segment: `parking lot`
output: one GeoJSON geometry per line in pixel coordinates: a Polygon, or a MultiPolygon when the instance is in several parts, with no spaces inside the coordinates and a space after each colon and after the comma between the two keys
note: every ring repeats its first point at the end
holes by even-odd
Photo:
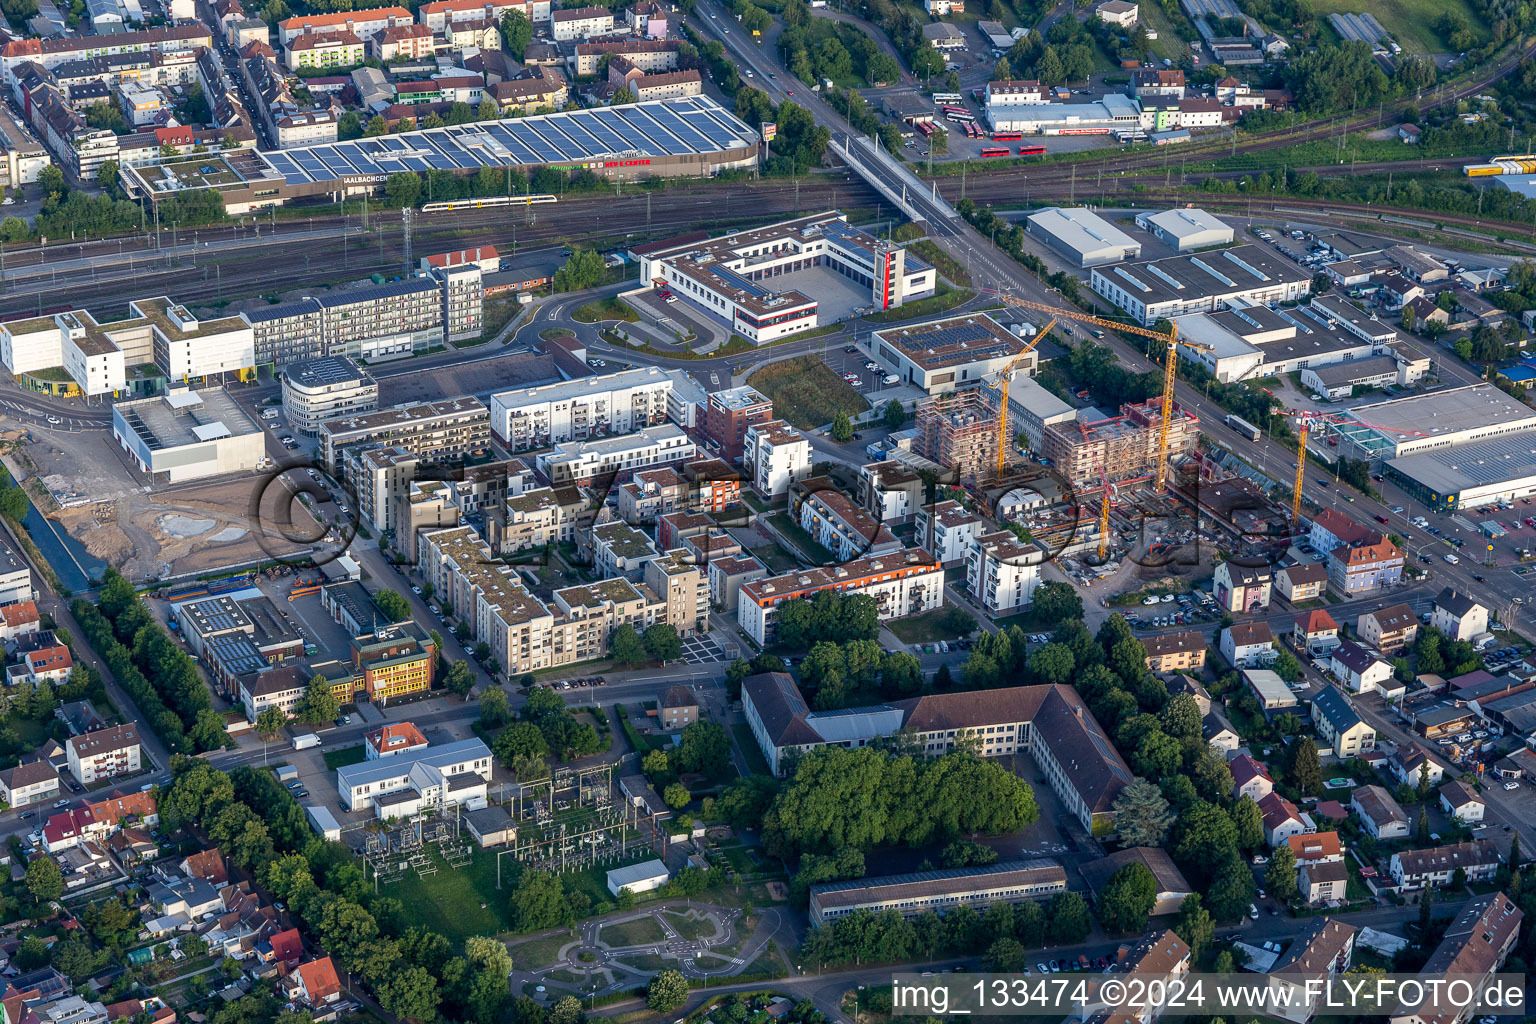
{"type": "Polygon", "coordinates": [[[872,404],[877,404],[882,394],[889,392],[887,398],[892,397],[905,386],[900,383],[885,385],[882,380],[890,373],[884,366],[871,370],[865,364],[873,361],[863,348],[855,345],[847,345],[834,349],[828,349],[822,356],[824,362],[853,386],[858,391],[868,397],[872,404]],[[849,380],[850,375],[857,380],[849,380]]]}

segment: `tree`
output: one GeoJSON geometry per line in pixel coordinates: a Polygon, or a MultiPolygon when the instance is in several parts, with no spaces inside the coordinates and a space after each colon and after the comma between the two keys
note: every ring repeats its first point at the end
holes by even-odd
{"type": "Polygon", "coordinates": [[[1106,883],[1099,900],[1099,917],[1107,929],[1124,933],[1140,932],[1145,928],[1156,900],[1158,883],[1149,868],[1144,863],[1132,862],[1117,870],[1106,883]]]}
{"type": "Polygon", "coordinates": [[[1256,890],[1252,874],[1245,863],[1234,854],[1227,859],[1218,870],[1208,892],[1210,911],[1216,919],[1229,920],[1240,918],[1251,906],[1256,890]]]}
{"type": "Polygon", "coordinates": [[[334,722],[340,712],[340,701],[334,693],[330,682],[322,675],[316,674],[309,682],[304,693],[294,705],[294,716],[304,724],[317,725],[334,722]]]}
{"type": "Polygon", "coordinates": [[[30,862],[26,870],[25,884],[28,892],[34,901],[41,903],[57,899],[63,894],[63,882],[62,873],[56,861],[50,857],[40,857],[30,862]]]}
{"type": "Polygon", "coordinates": [[[1023,945],[1017,940],[1011,937],[999,937],[988,947],[985,957],[989,969],[995,972],[1014,973],[1021,971],[1026,965],[1028,960],[1027,953],[1023,945]]]}
{"type": "Polygon", "coordinates": [[[503,764],[511,766],[521,758],[543,758],[548,752],[548,745],[542,732],[534,722],[515,722],[505,728],[495,738],[492,744],[492,749],[496,756],[503,764]]]}
{"type": "Polygon", "coordinates": [[[1295,853],[1289,844],[1282,843],[1273,850],[1270,861],[1265,873],[1266,888],[1271,896],[1284,903],[1288,903],[1298,895],[1297,864],[1295,853]]]}
{"type": "Polygon", "coordinates": [[[532,41],[533,29],[530,19],[519,11],[511,10],[502,16],[500,27],[503,39],[504,49],[519,61],[523,60],[527,45],[532,41]]]}
{"type": "Polygon", "coordinates": [[[1414,308],[1410,305],[1405,305],[1402,311],[1401,322],[1402,329],[1407,332],[1412,332],[1415,328],[1417,317],[1414,308]]]}
{"type": "Polygon", "coordinates": [[[662,795],[664,801],[673,811],[680,810],[690,802],[692,794],[680,783],[674,782],[666,787],[662,795]]]}
{"type": "Polygon", "coordinates": [[[602,282],[606,269],[602,256],[596,250],[574,250],[564,265],[556,271],[553,282],[553,290],[561,292],[582,290],[596,286],[602,282]]]}
{"type": "Polygon", "coordinates": [[[367,123],[363,132],[364,137],[375,137],[384,135],[389,133],[389,125],[385,118],[380,115],[374,115],[367,123]]]}
{"type": "Polygon", "coordinates": [[[561,926],[569,922],[570,912],[563,884],[558,877],[542,870],[526,869],[520,874],[510,899],[514,920],[518,931],[534,931],[561,926]]]}
{"type": "Polygon", "coordinates": [[[846,411],[839,410],[834,418],[832,426],[832,439],[839,444],[846,443],[852,440],[853,430],[851,420],[846,411]]]}
{"type": "Polygon", "coordinates": [[[1214,923],[1209,912],[1203,907],[1201,894],[1192,893],[1181,902],[1179,916],[1172,929],[1190,946],[1192,957],[1198,959],[1200,952],[1214,941],[1214,923]]]}
{"type": "Polygon", "coordinates": [[[1069,584],[1058,581],[1050,581],[1040,585],[1035,591],[1033,598],[1034,611],[1038,617],[1049,622],[1061,622],[1083,619],[1083,605],[1075,589],[1069,584]]]}
{"type": "Polygon", "coordinates": [[[1179,817],[1173,856],[1180,860],[1207,872],[1214,872],[1225,860],[1237,855],[1237,829],[1229,814],[1218,805],[1202,800],[1198,800],[1179,817]]]}
{"type": "Polygon", "coordinates": [[[511,711],[509,701],[505,691],[494,685],[486,688],[479,697],[479,720],[489,728],[495,728],[511,720],[511,711]]]}
{"type": "Polygon", "coordinates": [[[1295,656],[1290,651],[1282,651],[1272,666],[1273,670],[1286,682],[1295,682],[1301,678],[1301,665],[1295,656]]]}
{"type": "Polygon", "coordinates": [[[25,518],[30,502],[25,492],[20,486],[6,484],[0,487],[0,514],[13,522],[18,523],[25,518]]]}
{"type": "Polygon", "coordinates": [[[676,762],[681,771],[698,773],[710,776],[718,776],[728,768],[730,760],[730,738],[726,728],[716,722],[693,722],[684,728],[676,750],[676,762]]]}
{"type": "Polygon", "coordinates": [[[637,97],[633,90],[626,86],[618,88],[611,97],[609,106],[631,104],[637,102],[637,97]]]}
{"type": "Polygon", "coordinates": [[[642,642],[646,653],[652,658],[664,664],[670,661],[674,661],[681,657],[681,643],[676,627],[666,623],[656,623],[646,629],[642,637],[642,642]]]}
{"type": "Polygon", "coordinates": [[[1431,834],[1430,825],[1428,818],[1428,808],[1422,809],[1417,821],[1416,832],[1416,840],[1420,847],[1429,846],[1431,834]]]}
{"type": "Polygon", "coordinates": [[[1082,942],[1092,930],[1092,921],[1087,905],[1080,894],[1073,892],[1062,892],[1053,896],[1046,908],[1049,937],[1053,943],[1068,945],[1082,942]]]}
{"type": "Polygon", "coordinates": [[[545,716],[565,712],[565,703],[553,689],[547,686],[535,686],[528,694],[525,712],[528,717],[536,720],[545,716]]]}
{"type": "Polygon", "coordinates": [[[899,430],[906,420],[906,413],[899,400],[893,399],[885,406],[882,418],[886,427],[892,430],[899,430]]]}
{"type": "Polygon", "coordinates": [[[1244,851],[1256,849],[1262,844],[1264,836],[1263,829],[1262,814],[1253,798],[1245,794],[1233,806],[1231,815],[1236,831],[1237,846],[1244,851]]]}
{"type": "Polygon", "coordinates": [[[274,705],[263,709],[258,715],[255,724],[255,728],[258,734],[269,739],[277,734],[287,724],[288,714],[279,707],[274,705]]]}
{"type": "Polygon", "coordinates": [[[1157,786],[1140,777],[1122,790],[1113,805],[1113,816],[1122,844],[1127,847],[1142,846],[1160,847],[1165,843],[1176,816],[1157,786]]]}
{"type": "Polygon", "coordinates": [[[461,697],[468,697],[474,685],[474,678],[467,662],[460,660],[450,664],[443,678],[444,686],[450,691],[461,697]]]}
{"type": "Polygon", "coordinates": [[[1286,768],[1286,774],[1291,784],[1304,796],[1315,796],[1323,792],[1321,768],[1315,742],[1307,737],[1297,737],[1291,741],[1288,751],[1288,762],[1286,768]]]}
{"type": "Polygon", "coordinates": [[[622,666],[632,666],[643,662],[646,655],[640,637],[632,626],[626,623],[615,628],[610,639],[610,655],[616,663],[622,666]]]}
{"type": "Polygon", "coordinates": [[[579,999],[574,996],[564,996],[549,1011],[546,1020],[546,1024],[583,1024],[586,1018],[579,999]]]}
{"type": "Polygon", "coordinates": [[[422,192],[422,179],[416,172],[395,172],[387,176],[385,184],[385,193],[389,205],[395,208],[403,208],[417,205],[422,192]]]}
{"type": "Polygon", "coordinates": [[[662,971],[653,978],[647,989],[646,998],[647,1008],[659,1013],[670,1013],[683,1005],[689,996],[689,987],[686,979],[679,971],[668,969],[662,971]]]}
{"type": "Polygon", "coordinates": [[[374,594],[373,600],[381,613],[387,617],[390,623],[401,622],[411,618],[411,611],[409,603],[401,594],[392,589],[383,589],[374,594]]]}

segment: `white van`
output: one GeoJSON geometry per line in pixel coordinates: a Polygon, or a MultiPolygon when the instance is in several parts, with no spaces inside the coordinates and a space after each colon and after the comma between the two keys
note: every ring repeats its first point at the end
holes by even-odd
{"type": "Polygon", "coordinates": [[[1453,564],[1459,564],[1459,558],[1453,554],[1446,554],[1443,556],[1446,563],[1453,564]]]}
{"type": "Polygon", "coordinates": [[[888,386],[900,383],[900,379],[897,375],[891,374],[887,374],[882,379],[882,384],[888,386]]]}

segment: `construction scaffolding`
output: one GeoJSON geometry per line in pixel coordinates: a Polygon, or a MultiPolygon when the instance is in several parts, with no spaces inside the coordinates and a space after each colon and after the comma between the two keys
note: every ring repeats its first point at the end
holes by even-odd
{"type": "Polygon", "coordinates": [[[995,474],[998,457],[998,434],[999,412],[995,391],[986,388],[972,387],[939,394],[919,402],[916,407],[914,450],[916,454],[950,470],[956,477],[956,482],[988,479],[995,474]]]}
{"type": "MultiPolygon", "coordinates": [[[[1160,402],[1153,400],[1146,403],[1122,405],[1119,415],[1096,420],[1079,420],[1046,427],[1042,440],[1042,451],[1059,473],[1074,486],[1100,490],[1109,483],[1120,484],[1151,477],[1156,472],[1162,415],[1160,402]]],[[[1175,403],[1168,431],[1168,456],[1172,461],[1192,451],[1199,436],[1199,418],[1175,403]]]]}

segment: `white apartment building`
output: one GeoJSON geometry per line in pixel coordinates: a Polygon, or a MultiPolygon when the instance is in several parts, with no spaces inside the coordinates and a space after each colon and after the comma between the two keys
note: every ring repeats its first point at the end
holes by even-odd
{"type": "Polygon", "coordinates": [[[283,411],[293,429],[305,436],[317,436],[324,421],[378,410],[379,385],[371,375],[343,355],[309,360],[289,365],[282,373],[282,397],[283,411]]]}
{"type": "Polygon", "coordinates": [[[902,546],[895,536],[878,520],[844,494],[829,486],[811,489],[799,496],[798,521],[802,528],[841,561],[900,551],[902,546]]]}
{"type": "Polygon", "coordinates": [[[364,10],[356,10],[304,15],[287,18],[278,23],[280,41],[285,47],[293,38],[306,33],[348,31],[366,40],[382,33],[389,27],[412,25],[414,20],[407,9],[398,5],[364,10]]]}
{"type": "Polygon", "coordinates": [[[889,554],[858,559],[835,567],[807,569],[771,578],[756,580],[742,585],[738,606],[738,623],[757,644],[765,646],[773,641],[775,609],[785,601],[810,597],[823,590],[834,590],[846,594],[867,594],[876,600],[882,620],[914,615],[940,607],[943,602],[944,571],[925,550],[913,548],[889,554]]]}
{"type": "Polygon", "coordinates": [[[602,7],[586,7],[553,11],[551,18],[551,34],[556,43],[587,39],[594,36],[611,34],[615,31],[614,18],[611,9],[602,7]]]}
{"type": "Polygon", "coordinates": [[[611,482],[640,470],[672,465],[690,460],[697,455],[697,446],[680,427],[669,422],[658,426],[644,427],[634,433],[594,440],[558,443],[552,451],[537,455],[537,468],[542,475],[556,485],[571,483],[584,487],[611,482]]]}
{"type": "Polygon", "coordinates": [[[953,567],[964,563],[975,540],[985,532],[988,524],[978,516],[962,507],[958,502],[947,500],[922,507],[917,514],[915,537],[918,545],[932,552],[940,563],[946,567],[953,567]]]}
{"type": "Polygon", "coordinates": [[[71,737],[66,746],[69,770],[82,785],[88,786],[98,781],[138,771],[141,765],[140,742],[136,724],[128,724],[71,737]]]}
{"type": "Polygon", "coordinates": [[[399,446],[369,446],[347,449],[344,455],[344,480],[356,495],[358,513],[368,527],[376,531],[392,530],[395,526],[394,514],[397,507],[396,497],[406,491],[415,477],[420,461],[418,454],[399,446]]]}
{"type": "Polygon", "coordinates": [[[516,11],[529,18],[530,22],[550,20],[550,5],[548,0],[537,0],[532,5],[526,0],[436,0],[420,7],[417,12],[419,22],[438,32],[443,31],[446,25],[453,22],[488,20],[498,24],[507,12],[516,11]]]}
{"type": "Polygon", "coordinates": [[[609,434],[623,434],[665,422],[672,378],[653,366],[541,386],[501,391],[490,396],[491,429],[496,438],[513,450],[540,448],[571,441],[581,441],[609,434]]]}
{"type": "Polygon", "coordinates": [[[604,579],[621,578],[638,581],[643,578],[646,563],[659,557],[660,553],[645,533],[623,522],[610,522],[592,528],[593,562],[599,576],[604,579]]]}
{"type": "Polygon", "coordinates": [[[237,316],[199,322],[185,306],[175,304],[165,298],[130,301],[130,312],[149,321],[153,335],[154,361],[173,381],[185,383],[195,379],[253,370],[256,364],[253,331],[249,324],[237,316]]]}
{"type": "Polygon", "coordinates": [[[793,484],[809,476],[812,466],[810,446],[804,435],[783,420],[772,420],[750,426],[745,435],[743,449],[744,467],[754,489],[763,497],[772,500],[786,494],[793,484]]]}
{"type": "Polygon", "coordinates": [[[1014,614],[1031,603],[1033,594],[1040,582],[1040,565],[1045,555],[1032,544],[1022,542],[1011,532],[1005,530],[973,537],[965,556],[967,582],[972,596],[989,615],[998,616],[1014,614]]]}
{"type": "Polygon", "coordinates": [[[36,591],[33,585],[30,567],[14,548],[7,537],[0,535],[0,606],[6,606],[21,602],[29,602],[36,599],[36,591]]]}

